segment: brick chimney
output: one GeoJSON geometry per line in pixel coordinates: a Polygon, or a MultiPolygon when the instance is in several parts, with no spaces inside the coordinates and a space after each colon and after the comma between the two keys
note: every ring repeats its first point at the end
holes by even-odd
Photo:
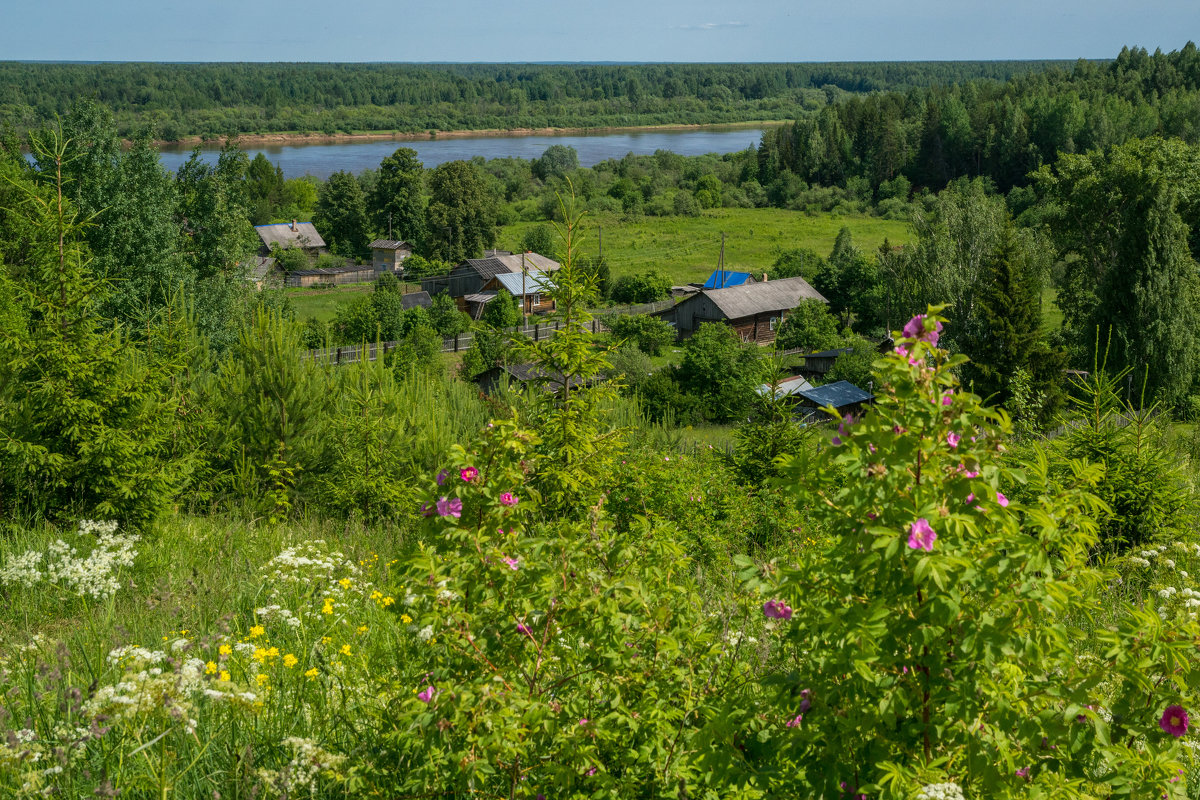
{"type": "Polygon", "coordinates": [[[765,283],[766,282],[768,281],[768,275],[765,271],[761,276],[761,282],[765,283]]]}

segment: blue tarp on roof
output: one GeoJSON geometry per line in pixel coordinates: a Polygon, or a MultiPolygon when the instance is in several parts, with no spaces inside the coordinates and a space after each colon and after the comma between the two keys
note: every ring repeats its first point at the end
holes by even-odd
{"type": "Polygon", "coordinates": [[[836,409],[874,399],[872,395],[847,381],[837,381],[837,382],[811,389],[798,392],[799,395],[820,407],[830,406],[836,409]]]}
{"type": "Polygon", "coordinates": [[[706,289],[727,288],[742,285],[752,280],[750,273],[742,272],[736,272],[725,270],[714,270],[702,287],[706,289]]]}

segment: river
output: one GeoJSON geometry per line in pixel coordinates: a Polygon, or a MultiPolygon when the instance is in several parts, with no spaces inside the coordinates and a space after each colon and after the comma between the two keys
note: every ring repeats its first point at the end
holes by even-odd
{"type": "MultiPolygon", "coordinates": [[[[758,144],[763,133],[760,128],[713,128],[565,135],[487,136],[398,141],[394,140],[248,146],[243,149],[252,158],[260,152],[281,168],[287,179],[309,174],[323,180],[336,171],[360,172],[365,169],[378,167],[380,162],[400,147],[412,148],[427,169],[445,162],[481,156],[485,159],[512,157],[536,159],[550,146],[556,144],[571,146],[578,152],[581,166],[591,166],[608,159],[622,157],[628,153],[651,154],[660,149],[684,155],[737,152],[758,144]]],[[[191,148],[164,147],[161,152],[161,162],[173,172],[190,156],[191,148]]],[[[219,148],[202,148],[202,158],[215,162],[219,148]]]]}

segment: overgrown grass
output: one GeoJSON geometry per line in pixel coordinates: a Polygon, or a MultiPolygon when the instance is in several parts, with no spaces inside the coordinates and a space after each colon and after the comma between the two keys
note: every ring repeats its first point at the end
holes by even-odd
{"type": "Polygon", "coordinates": [[[303,320],[311,317],[323,322],[329,322],[334,318],[339,308],[348,304],[358,297],[372,292],[373,284],[351,284],[329,289],[286,289],[286,296],[291,303],[298,319],[303,320]]]}
{"type": "MultiPolygon", "coordinates": [[[[717,266],[722,232],[726,233],[725,264],[730,271],[769,272],[778,254],[787,249],[808,248],[823,256],[828,255],[841,228],[850,227],[856,246],[866,253],[876,250],[886,237],[893,244],[905,244],[913,239],[910,223],[867,216],[845,216],[837,214],[807,215],[799,212],[773,208],[749,209],[720,209],[706,211],[699,217],[644,217],[630,221],[608,215],[586,216],[582,249],[588,256],[598,252],[599,232],[603,233],[603,250],[615,277],[656,269],[678,284],[705,280],[717,266]]],[[[519,222],[501,229],[498,247],[518,251],[526,231],[541,222],[519,222]]]]}

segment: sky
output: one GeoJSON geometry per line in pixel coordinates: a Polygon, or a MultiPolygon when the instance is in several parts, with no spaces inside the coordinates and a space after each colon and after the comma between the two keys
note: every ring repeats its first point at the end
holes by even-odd
{"type": "Polygon", "coordinates": [[[0,28],[0,60],[143,61],[427,61],[457,62],[630,61],[829,61],[1113,58],[1124,44],[1171,51],[1200,38],[1200,0],[768,0],[348,0],[202,0],[185,4],[168,0],[6,0],[0,28]]]}

